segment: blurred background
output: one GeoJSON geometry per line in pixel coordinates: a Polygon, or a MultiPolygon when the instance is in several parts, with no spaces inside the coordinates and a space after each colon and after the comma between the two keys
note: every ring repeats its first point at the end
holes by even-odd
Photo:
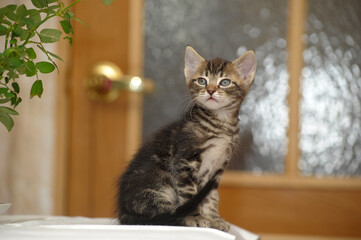
{"type": "MultiPolygon", "coordinates": [[[[116,181],[139,144],[161,126],[182,116],[187,107],[187,91],[183,74],[185,46],[190,45],[208,60],[219,56],[232,61],[249,49],[255,49],[258,67],[254,83],[240,110],[240,144],[220,187],[220,213],[228,221],[257,233],[325,236],[350,237],[361,237],[361,30],[361,2],[357,0],[176,0],[117,0],[107,7],[98,0],[78,3],[72,11],[88,26],[75,22],[74,45],[70,47],[61,42],[52,50],[66,60],[60,66],[60,75],[46,75],[43,99],[25,100],[19,107],[20,116],[16,117],[14,129],[8,134],[4,127],[0,129],[0,202],[13,202],[10,214],[36,214],[102,217],[115,217],[114,209],[116,181]],[[152,79],[154,91],[143,93],[122,90],[113,102],[89,98],[87,82],[95,64],[102,61],[109,61],[118,65],[124,74],[152,79]]],[[[24,78],[21,82],[25,99],[31,84],[24,78]]],[[[11,3],[29,2],[7,0],[0,3],[1,7],[11,3]]],[[[54,20],[49,26],[60,27],[54,20]]]]}

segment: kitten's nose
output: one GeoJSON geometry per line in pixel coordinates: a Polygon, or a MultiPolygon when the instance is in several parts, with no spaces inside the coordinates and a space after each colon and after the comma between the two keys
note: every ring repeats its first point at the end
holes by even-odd
{"type": "Polygon", "coordinates": [[[211,97],[215,91],[216,90],[207,90],[207,92],[208,92],[211,97]]]}

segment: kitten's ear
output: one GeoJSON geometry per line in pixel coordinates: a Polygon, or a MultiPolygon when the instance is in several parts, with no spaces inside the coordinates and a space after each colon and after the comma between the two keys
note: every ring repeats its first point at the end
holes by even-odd
{"type": "Polygon", "coordinates": [[[253,50],[249,50],[231,63],[234,65],[238,72],[241,78],[248,87],[252,84],[256,70],[257,66],[256,57],[255,53],[253,50]]]}
{"type": "Polygon", "coordinates": [[[184,68],[185,77],[187,81],[193,76],[200,65],[205,59],[198,54],[192,47],[188,46],[186,47],[185,58],[185,70],[184,68]]]}

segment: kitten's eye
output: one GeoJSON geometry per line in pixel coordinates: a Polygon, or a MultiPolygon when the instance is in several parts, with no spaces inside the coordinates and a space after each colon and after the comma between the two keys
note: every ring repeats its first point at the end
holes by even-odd
{"type": "Polygon", "coordinates": [[[224,86],[229,86],[231,83],[232,82],[228,79],[223,79],[220,83],[221,86],[226,87],[224,86]]]}
{"type": "Polygon", "coordinates": [[[207,83],[206,79],[202,78],[198,78],[198,84],[203,85],[207,85],[207,83]]]}

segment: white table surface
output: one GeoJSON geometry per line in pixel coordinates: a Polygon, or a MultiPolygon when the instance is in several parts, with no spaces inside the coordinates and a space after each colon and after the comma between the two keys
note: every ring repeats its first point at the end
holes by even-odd
{"type": "Polygon", "coordinates": [[[125,239],[138,240],[201,240],[258,240],[258,236],[234,225],[231,225],[231,230],[227,233],[218,230],[207,228],[185,227],[161,226],[142,226],[118,225],[116,219],[106,218],[67,217],[57,216],[11,215],[0,216],[0,240],[10,240],[15,239],[20,240],[45,239],[56,240],[65,239],[69,240],[76,239],[91,239],[113,240],[117,239],[127,240],[125,239]]]}

